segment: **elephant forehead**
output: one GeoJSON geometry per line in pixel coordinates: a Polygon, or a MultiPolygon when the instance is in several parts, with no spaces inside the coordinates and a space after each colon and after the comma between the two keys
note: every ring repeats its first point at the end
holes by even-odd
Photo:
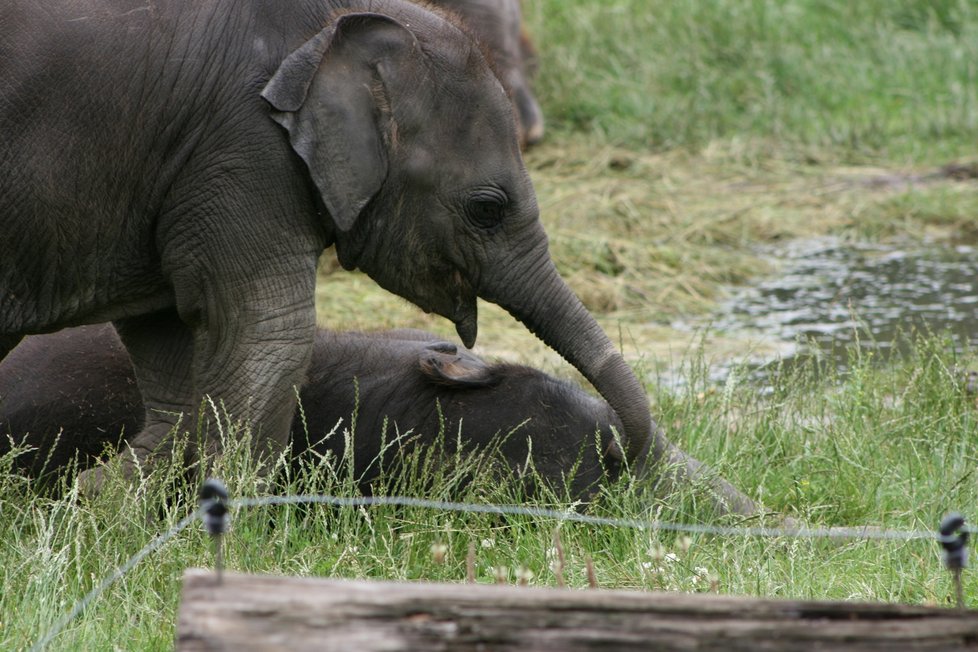
{"type": "Polygon", "coordinates": [[[393,127],[396,131],[396,146],[392,148],[401,162],[401,168],[408,179],[427,188],[437,187],[463,189],[471,185],[490,184],[502,187],[515,187],[516,176],[523,171],[515,122],[510,103],[500,89],[498,102],[476,92],[469,92],[453,97],[442,96],[430,104],[423,99],[417,101],[409,97],[406,106],[395,107],[393,113],[393,127]]]}
{"type": "Polygon", "coordinates": [[[439,15],[436,7],[430,7],[436,13],[424,12],[424,18],[410,24],[408,28],[415,36],[421,55],[390,62],[383,80],[391,117],[397,131],[394,142],[416,138],[427,139],[426,145],[434,151],[443,151],[455,145],[467,147],[477,144],[471,141],[479,138],[505,142],[516,137],[516,123],[509,97],[488,53],[468,32],[446,14],[439,15]]]}
{"type": "Polygon", "coordinates": [[[520,205],[530,205],[534,199],[514,172],[512,160],[488,148],[483,151],[473,151],[473,146],[439,150],[427,147],[418,147],[405,151],[400,188],[399,214],[403,215],[412,205],[407,203],[409,197],[413,197],[424,205],[417,207],[419,217],[423,215],[430,222],[435,216],[439,207],[455,212],[459,206],[474,190],[487,187],[501,189],[509,201],[519,200],[520,205]]]}

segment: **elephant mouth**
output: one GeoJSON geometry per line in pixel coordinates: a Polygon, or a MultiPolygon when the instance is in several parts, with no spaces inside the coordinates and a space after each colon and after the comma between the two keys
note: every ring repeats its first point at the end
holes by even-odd
{"type": "Polygon", "coordinates": [[[457,270],[453,275],[457,291],[451,317],[456,327],[456,331],[464,346],[471,349],[475,344],[477,337],[478,326],[476,294],[473,288],[457,270]]]}

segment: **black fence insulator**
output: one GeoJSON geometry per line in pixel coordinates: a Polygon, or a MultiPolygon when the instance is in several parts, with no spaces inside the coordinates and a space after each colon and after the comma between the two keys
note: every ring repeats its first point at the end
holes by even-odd
{"type": "Polygon", "coordinates": [[[216,479],[208,479],[202,486],[199,496],[199,501],[202,511],[202,519],[209,534],[213,536],[219,536],[227,531],[229,520],[227,503],[228,499],[228,491],[222,482],[216,479]]]}
{"type": "Polygon", "coordinates": [[[209,479],[202,485],[199,497],[201,512],[201,517],[205,528],[214,541],[215,553],[215,566],[218,584],[222,581],[223,567],[223,556],[222,535],[227,531],[229,524],[228,493],[224,484],[216,479],[209,479]]]}
{"type": "Polygon", "coordinates": [[[964,528],[965,518],[960,513],[950,513],[940,523],[938,540],[943,549],[942,558],[947,569],[951,572],[955,587],[957,605],[960,610],[964,608],[963,588],[961,578],[961,572],[967,565],[967,543],[970,533],[964,528]]]}

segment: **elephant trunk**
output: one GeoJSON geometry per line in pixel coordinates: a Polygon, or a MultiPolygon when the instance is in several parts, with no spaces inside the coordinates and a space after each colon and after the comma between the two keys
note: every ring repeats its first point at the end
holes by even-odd
{"type": "Polygon", "coordinates": [[[500,305],[573,366],[587,379],[615,411],[622,423],[626,458],[634,469],[643,469],[651,447],[655,459],[665,453],[668,442],[657,434],[661,432],[651,419],[647,396],[642,385],[617,349],[574,293],[560,277],[549,256],[545,255],[526,258],[539,261],[537,270],[528,275],[523,274],[519,280],[503,280],[499,286],[503,291],[493,291],[493,287],[480,287],[480,296],[500,305]]]}
{"type": "Polygon", "coordinates": [[[644,387],[601,327],[559,275],[548,255],[527,258],[540,261],[535,272],[515,280],[504,281],[500,286],[505,292],[483,286],[479,295],[500,305],[583,374],[617,414],[624,428],[625,456],[637,477],[653,476],[659,493],[667,494],[688,483],[703,483],[710,489],[719,512],[752,515],[759,511],[752,500],[706,466],[671,443],[657,424],[652,420],[644,387]]]}

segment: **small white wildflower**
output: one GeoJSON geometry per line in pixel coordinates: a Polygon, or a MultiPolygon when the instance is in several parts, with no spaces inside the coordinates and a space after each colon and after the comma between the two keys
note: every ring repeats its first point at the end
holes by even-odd
{"type": "Polygon", "coordinates": [[[660,543],[656,543],[649,549],[648,554],[651,559],[656,562],[661,562],[665,558],[666,554],[666,550],[660,543]]]}
{"type": "Polygon", "coordinates": [[[448,547],[448,546],[442,543],[433,543],[430,548],[433,560],[435,563],[440,564],[444,563],[448,547]]]}
{"type": "Polygon", "coordinates": [[[663,558],[665,561],[670,562],[677,562],[679,561],[679,557],[677,554],[673,553],[669,552],[671,553],[666,553],[663,558]]]}
{"type": "Polygon", "coordinates": [[[489,549],[495,547],[495,540],[486,538],[481,540],[480,544],[483,549],[489,549]]]}

